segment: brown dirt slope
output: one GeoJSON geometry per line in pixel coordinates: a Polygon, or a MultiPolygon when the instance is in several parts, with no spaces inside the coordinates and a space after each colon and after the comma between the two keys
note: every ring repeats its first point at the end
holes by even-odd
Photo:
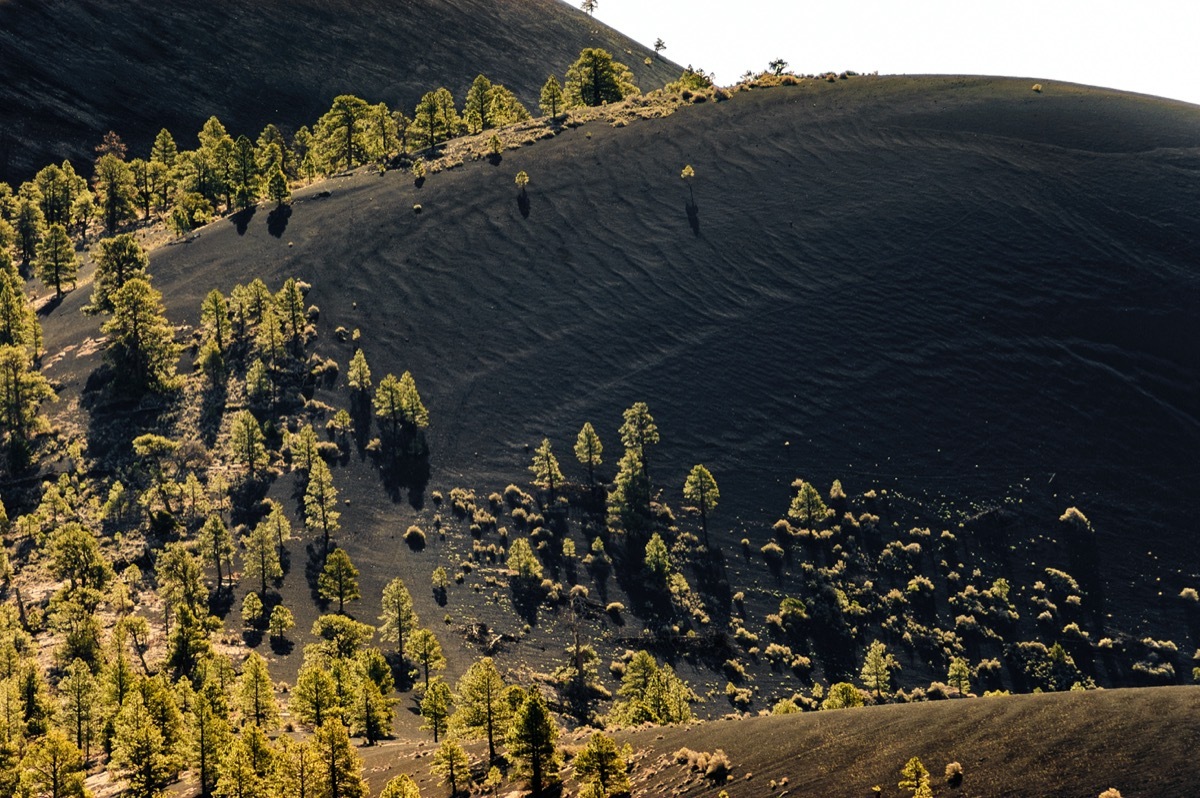
{"type": "MultiPolygon", "coordinates": [[[[151,267],[173,318],[194,323],[203,294],[262,275],[274,288],[288,274],[311,281],[324,335],[320,350],[345,365],[353,349],[328,337],[334,327],[358,328],[374,374],[412,370],[431,413],[432,490],[462,485],[491,491],[526,477],[530,446],[549,436],[571,478],[584,479],[568,448],[583,421],[593,421],[614,463],[621,409],[648,400],[664,439],[652,454],[652,476],[674,507],[688,467],[705,462],[721,484],[722,504],[711,525],[713,541],[733,556],[743,535],[760,547],[787,506],[791,480],[800,475],[825,488],[838,477],[852,494],[887,486],[937,508],[942,501],[988,506],[1004,499],[1020,522],[995,542],[1033,565],[1075,570],[1065,551],[1046,535],[1065,506],[1078,505],[1094,522],[1105,591],[1088,602],[1126,631],[1174,639],[1184,660],[1200,641],[1177,596],[1182,587],[1200,585],[1193,528],[1200,501],[1193,489],[1200,436],[1200,275],[1195,266],[1200,230],[1200,108],[1052,82],[1038,95],[1021,79],[867,78],[756,91],[620,128],[594,122],[537,144],[432,176],[418,189],[405,171],[357,175],[300,191],[289,216],[268,209],[221,221],[154,254],[151,267]],[[532,177],[524,212],[512,179],[519,169],[532,177]],[[694,165],[694,210],[679,169],[694,165]]],[[[409,521],[407,505],[388,505],[368,465],[354,458],[336,477],[350,503],[342,523],[360,566],[387,544],[388,560],[410,561],[393,536],[409,521]]],[[[97,320],[79,315],[81,290],[45,319],[50,353],[95,333],[97,320]]],[[[71,394],[95,360],[62,360],[48,371],[71,394]]],[[[765,571],[758,559],[731,564],[731,584],[761,583],[765,571]]],[[[390,574],[379,570],[363,586],[372,598],[390,574]]],[[[318,397],[344,406],[345,388],[318,397]]],[[[411,574],[427,585],[428,564],[411,574]]]]}
{"type": "Polygon", "coordinates": [[[1179,798],[1200,794],[1200,768],[1193,753],[1200,742],[1200,687],[1181,687],[1018,696],[711,722],[688,728],[649,729],[628,736],[635,748],[647,750],[635,775],[634,795],[716,796],[718,789],[696,775],[686,780],[686,766],[671,764],[656,769],[654,765],[683,747],[709,752],[723,748],[731,762],[733,779],[723,787],[732,798],[767,796],[909,796],[897,787],[901,766],[917,755],[933,775],[934,795],[967,798],[989,796],[1091,798],[1114,786],[1127,798],[1179,798]],[[961,763],[964,775],[960,788],[948,787],[942,777],[946,763],[961,763]]]}
{"type": "Polygon", "coordinates": [[[604,46],[630,66],[645,87],[654,88],[679,75],[678,66],[656,58],[648,68],[642,61],[653,52],[559,0],[364,0],[317,0],[162,4],[140,0],[2,0],[0,12],[0,180],[22,180],[47,163],[86,158],[105,131],[114,129],[141,154],[160,127],[168,127],[186,148],[206,118],[216,114],[234,134],[255,135],[269,122],[293,129],[313,122],[339,93],[352,93],[410,111],[422,93],[444,84],[460,98],[478,72],[510,87],[535,111],[540,88],[550,70],[560,75],[585,46],[604,46]]]}

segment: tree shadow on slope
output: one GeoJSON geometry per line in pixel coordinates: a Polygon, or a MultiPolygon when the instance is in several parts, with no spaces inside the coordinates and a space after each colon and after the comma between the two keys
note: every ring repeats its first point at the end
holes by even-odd
{"type": "Polygon", "coordinates": [[[251,206],[234,213],[229,218],[231,223],[233,223],[239,236],[245,235],[249,225],[257,210],[256,206],[251,206]]]}
{"type": "Polygon", "coordinates": [[[687,216],[688,222],[695,236],[699,237],[700,231],[700,225],[698,205],[693,200],[688,200],[685,204],[685,209],[687,216]]]}
{"type": "Polygon", "coordinates": [[[417,510],[424,509],[425,491],[430,478],[430,468],[428,447],[422,432],[410,437],[400,436],[396,437],[388,436],[382,439],[379,449],[373,455],[382,482],[393,502],[400,502],[406,489],[410,506],[417,510]]]}
{"type": "Polygon", "coordinates": [[[281,204],[274,209],[268,214],[267,221],[267,230],[270,235],[277,238],[281,238],[286,229],[292,213],[292,206],[289,204],[281,204]]]}

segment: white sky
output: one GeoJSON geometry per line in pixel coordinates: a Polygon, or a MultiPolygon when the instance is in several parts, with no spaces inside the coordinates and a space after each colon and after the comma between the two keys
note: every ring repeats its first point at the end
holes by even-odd
{"type": "Polygon", "coordinates": [[[761,71],[774,58],[784,58],[798,73],[851,70],[884,74],[923,73],[1004,75],[1084,83],[1180,99],[1200,105],[1200,0],[914,0],[598,0],[596,18],[649,46],[660,36],[667,45],[664,56],[715,73],[719,84],[733,83],[745,70],[761,71]]]}

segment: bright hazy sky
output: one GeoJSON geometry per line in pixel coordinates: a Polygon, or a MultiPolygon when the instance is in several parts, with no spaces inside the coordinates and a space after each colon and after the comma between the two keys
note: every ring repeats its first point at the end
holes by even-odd
{"type": "Polygon", "coordinates": [[[730,84],[749,68],[759,72],[774,58],[784,58],[797,73],[851,70],[887,74],[981,74],[1015,76],[1089,84],[1170,97],[1200,104],[1200,0],[926,0],[640,0],[598,0],[596,18],[649,46],[660,36],[666,44],[665,57],[715,73],[718,84],[730,84]]]}

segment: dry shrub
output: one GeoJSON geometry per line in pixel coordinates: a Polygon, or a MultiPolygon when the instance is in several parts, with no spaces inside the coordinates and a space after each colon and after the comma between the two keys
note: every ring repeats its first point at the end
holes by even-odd
{"type": "Polygon", "coordinates": [[[412,525],[407,530],[405,534],[405,541],[412,549],[419,549],[424,547],[426,540],[426,536],[423,530],[418,526],[412,525]]]}
{"type": "Polygon", "coordinates": [[[963,777],[963,768],[957,761],[946,764],[944,776],[945,780],[950,787],[957,787],[961,784],[963,777]]]}

